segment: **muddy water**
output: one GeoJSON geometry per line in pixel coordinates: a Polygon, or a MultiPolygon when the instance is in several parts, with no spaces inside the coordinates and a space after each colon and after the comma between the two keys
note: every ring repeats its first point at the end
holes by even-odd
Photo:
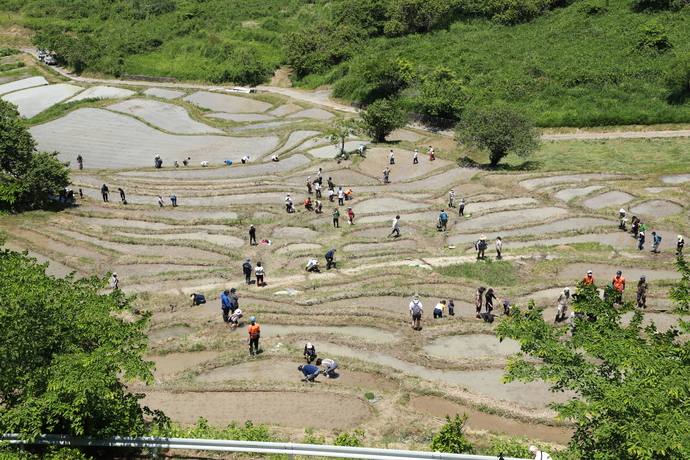
{"type": "MultiPolygon", "coordinates": [[[[514,236],[539,235],[560,232],[569,230],[580,229],[602,226],[617,226],[618,222],[611,220],[600,218],[570,218],[562,220],[556,221],[552,223],[513,230],[497,232],[503,238],[514,236]]],[[[449,236],[446,240],[448,244],[457,244],[474,242],[478,240],[482,233],[475,233],[473,234],[466,234],[449,236]]],[[[461,224],[459,228],[462,230],[464,226],[461,224]]]]}
{"type": "Polygon", "coordinates": [[[604,187],[605,186],[588,186],[590,187],[576,188],[572,188],[559,191],[554,194],[556,198],[567,202],[574,198],[581,196],[587,195],[591,193],[604,187]]]}
{"type": "Polygon", "coordinates": [[[679,279],[683,277],[676,271],[650,270],[635,268],[629,268],[613,265],[608,265],[581,263],[567,265],[559,271],[557,278],[568,280],[580,280],[584,277],[588,270],[592,270],[598,285],[604,285],[610,282],[615,275],[617,270],[622,270],[622,276],[627,280],[627,289],[629,290],[638,282],[640,275],[645,275],[648,282],[663,279],[679,279]]]}
{"type": "Polygon", "coordinates": [[[393,213],[405,210],[427,208],[430,204],[422,203],[416,203],[396,198],[391,198],[386,197],[382,198],[378,198],[366,200],[360,203],[358,203],[356,209],[358,213],[363,214],[378,213],[380,212],[393,213]]]}
{"type": "Polygon", "coordinates": [[[174,353],[162,356],[152,356],[143,358],[147,361],[153,361],[156,366],[154,373],[154,378],[160,378],[166,375],[172,375],[190,368],[202,363],[213,359],[220,356],[221,352],[215,351],[204,351],[193,353],[174,353]]]}
{"type": "Polygon", "coordinates": [[[364,243],[350,244],[343,247],[342,250],[348,252],[365,252],[370,250],[389,249],[406,249],[415,248],[419,245],[413,240],[403,239],[398,239],[394,241],[382,243],[364,243]]]}
{"type": "Polygon", "coordinates": [[[468,229],[495,228],[519,224],[525,222],[541,220],[547,219],[554,216],[565,214],[568,212],[566,209],[554,207],[544,207],[546,208],[526,209],[522,210],[498,212],[474,218],[467,219],[458,226],[463,230],[468,229]]]}
{"type": "MultiPolygon", "coordinates": [[[[428,211],[430,212],[407,213],[401,214],[400,226],[402,227],[405,222],[418,221],[427,221],[431,223],[435,223],[437,218],[438,218],[439,212],[435,211],[428,211]]],[[[368,223],[392,221],[394,216],[391,212],[390,214],[369,216],[356,219],[356,223],[368,223]]],[[[448,217],[453,220],[453,215],[448,217]]],[[[390,232],[390,228],[388,228],[388,233],[390,232]]]]}
{"type": "MultiPolygon", "coordinates": [[[[75,271],[75,270],[43,255],[32,251],[28,251],[28,256],[36,259],[39,264],[49,263],[49,264],[45,271],[46,274],[58,278],[63,278],[71,273],[75,271]]],[[[0,248],[22,253],[25,251],[25,248],[11,242],[7,242],[0,248]]],[[[77,272],[75,277],[78,279],[83,278],[83,274],[77,272]]]]}
{"type": "Polygon", "coordinates": [[[524,436],[551,442],[557,442],[563,444],[569,442],[572,435],[572,429],[522,422],[492,414],[488,414],[466,406],[434,396],[420,396],[410,399],[410,406],[418,412],[432,415],[443,419],[446,414],[453,417],[457,414],[468,414],[467,425],[473,428],[505,433],[510,436],[524,436]]]}
{"type": "Polygon", "coordinates": [[[503,399],[529,407],[544,408],[548,402],[564,402],[575,395],[571,393],[565,394],[561,393],[553,394],[548,391],[549,385],[541,382],[534,382],[527,384],[516,382],[505,384],[500,381],[505,372],[500,370],[466,371],[444,371],[429,369],[388,356],[383,354],[357,350],[342,346],[324,342],[313,342],[318,351],[323,353],[354,358],[389,366],[407,373],[429,380],[443,381],[471,389],[479,393],[499,399],[503,399]]]}
{"type": "Polygon", "coordinates": [[[317,326],[270,325],[265,324],[261,324],[261,328],[262,336],[282,337],[290,334],[299,333],[329,333],[359,337],[368,340],[384,343],[394,343],[399,342],[400,338],[391,333],[373,328],[349,326],[341,327],[317,326]]]}
{"type": "Polygon", "coordinates": [[[273,238],[296,238],[294,239],[312,238],[320,235],[320,232],[315,231],[307,228],[295,227],[282,227],[276,229],[273,233],[273,238]]]}
{"type": "Polygon", "coordinates": [[[457,357],[462,358],[485,357],[505,355],[513,355],[521,350],[518,342],[511,339],[506,339],[501,342],[496,336],[485,334],[472,334],[459,336],[442,337],[430,343],[422,348],[429,354],[442,357],[457,357]]]}
{"type": "Polygon", "coordinates": [[[634,199],[634,197],[624,192],[616,191],[612,191],[587,199],[583,203],[584,206],[592,209],[600,209],[607,206],[624,204],[634,199]]]}
{"type": "Polygon", "coordinates": [[[477,212],[496,208],[535,204],[539,202],[532,198],[514,198],[512,199],[507,199],[495,201],[481,202],[473,203],[475,202],[467,202],[465,209],[465,214],[477,212]]]}
{"type": "Polygon", "coordinates": [[[148,334],[149,340],[152,342],[156,342],[166,340],[172,338],[179,338],[184,337],[193,333],[194,329],[189,327],[183,326],[178,326],[170,328],[162,329],[148,334]]]}
{"type": "Polygon", "coordinates": [[[193,233],[155,234],[155,235],[120,232],[115,232],[112,234],[134,238],[143,239],[155,239],[168,241],[173,240],[195,240],[204,241],[221,246],[233,248],[238,248],[244,246],[244,241],[240,238],[226,235],[210,234],[204,231],[193,233]]]}
{"type": "Polygon", "coordinates": [[[638,214],[657,217],[663,217],[669,215],[676,214],[682,211],[682,207],[677,204],[668,201],[660,200],[655,200],[639,204],[629,210],[632,212],[638,214]]]}
{"type": "Polygon", "coordinates": [[[321,248],[321,245],[317,244],[303,243],[298,243],[296,244],[291,244],[279,249],[275,251],[277,255],[278,254],[283,254],[288,252],[308,250],[313,250],[321,248]]]}
{"type": "Polygon", "coordinates": [[[576,175],[565,175],[532,179],[525,180],[519,183],[522,187],[529,189],[534,189],[543,186],[565,182],[579,182],[593,180],[604,180],[615,176],[608,174],[578,174],[576,175]]]}
{"type": "MultiPolygon", "coordinates": [[[[297,368],[298,364],[305,364],[304,360],[297,362],[269,361],[251,361],[236,365],[218,368],[199,375],[194,380],[200,382],[213,382],[229,380],[280,380],[297,382],[305,378],[297,368]]],[[[317,381],[329,386],[342,386],[357,387],[375,390],[392,390],[397,388],[397,384],[391,380],[366,373],[347,370],[342,365],[336,372],[333,379],[326,380],[324,376],[318,377],[317,381]]],[[[298,348],[301,344],[295,344],[298,348]]],[[[270,349],[265,352],[270,353],[270,349]]]]}
{"type": "MultiPolygon", "coordinates": [[[[581,235],[551,239],[541,239],[533,241],[512,243],[508,241],[503,236],[504,244],[504,250],[512,248],[519,248],[541,246],[548,246],[563,245],[579,243],[599,243],[603,245],[609,245],[616,249],[633,249],[637,248],[637,241],[628,234],[623,232],[616,232],[618,233],[581,235]]],[[[473,247],[470,252],[475,252],[473,247]]]]}

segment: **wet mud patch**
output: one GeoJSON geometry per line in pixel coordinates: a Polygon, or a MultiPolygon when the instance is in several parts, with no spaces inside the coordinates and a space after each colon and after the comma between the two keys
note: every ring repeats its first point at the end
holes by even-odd
{"type": "Polygon", "coordinates": [[[277,255],[278,254],[284,254],[289,252],[298,251],[303,251],[320,249],[322,246],[318,244],[304,243],[298,243],[296,244],[291,244],[279,249],[275,251],[277,255]]]}
{"type": "Polygon", "coordinates": [[[556,198],[567,202],[574,198],[587,195],[604,187],[605,186],[590,186],[588,187],[576,188],[572,188],[559,191],[554,194],[556,198]]]}
{"type": "Polygon", "coordinates": [[[278,336],[282,337],[290,334],[301,333],[329,333],[357,337],[367,340],[383,343],[394,343],[398,342],[400,338],[392,333],[371,327],[347,326],[340,327],[330,326],[306,326],[284,325],[261,324],[261,328],[262,336],[278,336]]]}
{"type": "Polygon", "coordinates": [[[235,113],[261,113],[273,107],[271,104],[243,97],[235,96],[224,94],[214,93],[203,91],[198,91],[184,98],[184,100],[200,107],[220,112],[235,113]]]}
{"type": "Polygon", "coordinates": [[[66,101],[68,103],[89,98],[110,99],[117,99],[129,97],[136,93],[133,91],[122,88],[107,86],[94,86],[87,89],[66,101]]]}
{"type": "Polygon", "coordinates": [[[682,212],[682,207],[674,203],[663,200],[653,200],[637,205],[630,209],[632,213],[656,217],[664,217],[668,215],[676,214],[682,212]]]}
{"type": "Polygon", "coordinates": [[[334,117],[333,114],[325,110],[317,108],[313,108],[300,111],[286,116],[286,118],[308,118],[320,120],[325,120],[334,117]]]}
{"type": "Polygon", "coordinates": [[[679,174],[675,175],[671,175],[661,176],[659,179],[663,182],[669,184],[679,184],[684,183],[690,181],[690,174],[679,174]]]}
{"type": "Polygon", "coordinates": [[[519,183],[520,186],[532,190],[541,187],[564,182],[580,182],[592,180],[605,180],[616,176],[615,175],[607,174],[574,174],[572,175],[564,175],[531,179],[524,180],[519,183]]]}
{"type": "MultiPolygon", "coordinates": [[[[297,362],[261,361],[248,362],[236,365],[218,368],[195,377],[195,381],[202,382],[214,382],[230,380],[277,380],[297,382],[305,378],[297,368],[300,364],[307,364],[304,360],[297,362]]],[[[398,387],[395,382],[385,378],[362,372],[346,370],[340,362],[337,371],[337,378],[327,379],[321,374],[316,380],[325,386],[336,386],[359,387],[375,390],[393,390],[398,387]]],[[[298,349],[300,344],[294,344],[298,349]]]]}
{"type": "Polygon", "coordinates": [[[460,224],[460,228],[465,229],[494,228],[515,225],[526,222],[546,219],[555,216],[565,214],[568,212],[566,209],[554,207],[545,207],[543,208],[538,208],[510,211],[498,212],[478,217],[473,217],[464,221],[460,224]]]}
{"type": "Polygon", "coordinates": [[[261,121],[272,120],[276,118],[270,115],[260,114],[239,114],[219,113],[205,114],[204,117],[212,118],[216,118],[228,120],[236,122],[248,122],[261,121]]]}
{"type": "MultiPolygon", "coordinates": [[[[76,271],[76,279],[83,278],[83,274],[61,263],[33,251],[28,251],[28,256],[36,259],[39,264],[43,264],[47,262],[49,264],[45,271],[46,274],[58,278],[63,278],[71,273],[76,271]]],[[[6,249],[17,252],[22,253],[27,249],[11,242],[6,242],[0,249],[6,249]]]]}
{"type": "Polygon", "coordinates": [[[544,425],[528,423],[502,417],[498,415],[481,412],[473,408],[466,406],[434,396],[417,396],[410,399],[410,407],[418,412],[444,418],[446,414],[453,417],[457,414],[461,415],[465,412],[469,417],[467,423],[471,428],[505,433],[510,436],[525,436],[550,442],[557,442],[563,444],[567,444],[572,436],[573,430],[565,427],[555,427],[544,425]]]}
{"type": "Polygon", "coordinates": [[[392,213],[410,209],[420,209],[429,207],[429,205],[425,203],[419,203],[411,202],[397,198],[383,197],[385,198],[377,198],[366,200],[357,204],[356,207],[356,211],[360,214],[367,214],[383,212],[392,213]]]}
{"type": "MultiPolygon", "coordinates": [[[[389,165],[389,154],[390,148],[380,147],[373,147],[366,150],[366,157],[357,165],[356,170],[366,175],[382,178],[382,170],[388,165],[391,171],[390,178],[393,184],[398,182],[420,177],[433,171],[450,165],[452,162],[438,158],[434,161],[429,161],[425,151],[419,151],[419,164],[413,164],[413,151],[393,147],[396,165],[389,165]]],[[[448,185],[446,182],[441,184],[436,184],[436,188],[444,187],[448,185]]]]}
{"type": "Polygon", "coordinates": [[[622,205],[634,199],[633,196],[621,191],[612,191],[587,199],[583,203],[584,206],[591,209],[599,209],[613,205],[622,205]]]}
{"type": "MultiPolygon", "coordinates": [[[[479,202],[471,202],[467,203],[464,211],[465,214],[483,211],[490,209],[505,207],[519,206],[524,205],[536,204],[539,202],[535,199],[527,197],[523,198],[514,198],[495,201],[479,202]]],[[[459,201],[460,200],[456,200],[456,206],[459,201]]],[[[454,211],[456,209],[450,209],[450,211],[454,211]]]]}
{"type": "Polygon", "coordinates": [[[171,90],[163,88],[149,88],[142,93],[150,96],[158,97],[166,99],[175,99],[182,96],[187,93],[181,91],[171,90]]]}
{"type": "Polygon", "coordinates": [[[119,232],[115,232],[112,234],[134,238],[143,239],[150,239],[167,241],[176,240],[193,240],[202,241],[225,247],[234,248],[238,248],[244,246],[244,240],[237,237],[226,235],[210,234],[204,231],[200,231],[193,233],[176,233],[148,235],[133,233],[119,232]]]}
{"type": "MultiPolygon", "coordinates": [[[[159,409],[174,421],[194,425],[203,416],[211,426],[226,426],[232,422],[242,423],[250,419],[256,424],[280,425],[295,428],[349,429],[360,425],[372,416],[367,403],[356,397],[331,394],[320,394],[315,391],[304,393],[278,392],[187,392],[183,394],[149,391],[141,402],[154,410],[159,409]],[[339,410],[323,410],[334,406],[339,410]]],[[[312,384],[316,387],[324,384],[312,384]]]]}
{"type": "MultiPolygon", "coordinates": [[[[284,145],[275,152],[276,155],[278,155],[293,148],[301,142],[306,139],[315,136],[321,133],[318,131],[293,131],[289,136],[287,140],[284,145]]],[[[266,157],[265,161],[270,161],[270,157],[266,157]]]]}
{"type": "Polygon", "coordinates": [[[364,252],[374,250],[397,249],[410,249],[417,248],[418,245],[416,241],[409,239],[396,239],[396,240],[387,242],[377,243],[356,243],[343,246],[342,250],[348,252],[364,252]]]}
{"type": "Polygon", "coordinates": [[[175,327],[167,328],[148,333],[148,337],[151,342],[157,342],[167,340],[173,338],[181,338],[189,335],[193,333],[195,329],[185,326],[177,326],[175,327]]]}
{"type": "Polygon", "coordinates": [[[504,355],[513,355],[520,352],[520,346],[517,341],[510,339],[505,339],[501,342],[496,336],[485,334],[470,334],[456,336],[442,337],[430,343],[423,348],[426,352],[434,356],[445,357],[469,358],[499,356],[504,355]]]}
{"type": "MultiPolygon", "coordinates": [[[[601,218],[570,218],[568,219],[560,220],[552,223],[512,230],[495,232],[495,236],[500,236],[504,239],[508,237],[531,235],[540,235],[578,229],[584,229],[603,226],[617,226],[619,222],[601,218]]],[[[447,243],[452,245],[457,244],[472,243],[478,240],[482,233],[454,235],[447,237],[447,243]]],[[[493,238],[495,239],[493,235],[486,235],[489,239],[493,238]]],[[[459,228],[462,230],[464,226],[461,224],[459,228]]],[[[504,243],[510,244],[505,241],[504,243]]]]}
{"type": "Polygon", "coordinates": [[[641,275],[645,275],[648,282],[663,279],[678,279],[682,278],[681,274],[676,271],[656,270],[650,270],[638,268],[629,268],[613,265],[578,263],[574,264],[569,264],[559,271],[557,275],[557,279],[575,280],[579,281],[584,277],[588,270],[592,270],[598,285],[604,286],[610,282],[615,276],[617,270],[621,270],[623,278],[626,278],[627,284],[626,291],[632,289],[641,275]]]}
{"type": "Polygon", "coordinates": [[[178,134],[192,134],[213,133],[220,134],[224,133],[221,129],[214,128],[194,120],[190,117],[186,109],[178,105],[172,104],[150,99],[130,99],[106,107],[110,110],[124,113],[138,117],[151,124],[166,131],[178,134]]]}
{"type": "Polygon", "coordinates": [[[313,238],[320,235],[321,233],[307,228],[297,227],[282,227],[276,229],[273,233],[273,238],[283,238],[304,239],[313,238]]]}
{"type": "Polygon", "coordinates": [[[155,378],[160,378],[166,375],[170,375],[178,373],[194,367],[202,363],[213,359],[221,355],[221,352],[215,351],[202,351],[204,352],[186,353],[173,353],[162,356],[154,356],[144,357],[144,360],[155,362],[156,368],[153,373],[155,378]]]}

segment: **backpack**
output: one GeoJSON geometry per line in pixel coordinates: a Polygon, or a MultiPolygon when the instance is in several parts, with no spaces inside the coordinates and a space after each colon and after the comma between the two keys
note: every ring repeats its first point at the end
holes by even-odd
{"type": "Polygon", "coordinates": [[[243,269],[247,270],[251,270],[251,268],[252,268],[250,263],[246,262],[243,265],[243,269]]]}
{"type": "Polygon", "coordinates": [[[480,240],[475,244],[475,248],[479,250],[486,250],[487,248],[487,244],[485,240],[480,240]]]}
{"type": "Polygon", "coordinates": [[[413,305],[411,311],[413,316],[414,315],[420,315],[422,310],[421,309],[419,302],[420,301],[413,301],[413,305]]]}

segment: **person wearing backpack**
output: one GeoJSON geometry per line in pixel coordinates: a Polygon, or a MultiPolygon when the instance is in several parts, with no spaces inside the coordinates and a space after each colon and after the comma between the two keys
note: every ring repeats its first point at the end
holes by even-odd
{"type": "Polygon", "coordinates": [[[251,282],[252,267],[251,262],[250,264],[251,259],[246,259],[245,263],[242,266],[246,281],[246,284],[250,284],[251,282]]]}
{"type": "Polygon", "coordinates": [[[419,299],[419,295],[415,294],[412,301],[410,302],[409,307],[412,319],[412,326],[413,330],[417,330],[417,331],[421,330],[421,319],[423,312],[423,305],[419,299]]]}
{"type": "Polygon", "coordinates": [[[652,232],[653,240],[653,248],[651,252],[655,253],[659,253],[659,249],[658,249],[661,242],[662,237],[655,232],[652,232]]]}
{"type": "Polygon", "coordinates": [[[440,231],[446,231],[447,227],[448,217],[448,215],[446,214],[444,209],[442,209],[440,214],[439,217],[439,221],[441,226],[440,231]]]}
{"type": "Polygon", "coordinates": [[[475,247],[478,252],[477,253],[477,259],[484,259],[485,257],[484,253],[487,248],[486,236],[482,235],[479,240],[475,243],[475,247]]]}

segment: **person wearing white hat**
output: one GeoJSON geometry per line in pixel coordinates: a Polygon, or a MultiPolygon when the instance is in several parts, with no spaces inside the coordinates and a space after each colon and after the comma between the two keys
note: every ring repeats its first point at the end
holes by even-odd
{"type": "Polygon", "coordinates": [[[589,285],[593,285],[595,280],[592,270],[588,270],[587,273],[587,274],[583,279],[582,281],[584,285],[588,286],[589,285]]]}
{"type": "Polygon", "coordinates": [[[418,151],[419,150],[415,149],[413,157],[413,164],[418,164],[418,151]]]}
{"type": "Polygon", "coordinates": [[[566,314],[570,299],[570,294],[569,287],[565,287],[558,297],[557,302],[557,313],[555,321],[555,324],[565,320],[566,314]]]}
{"type": "Polygon", "coordinates": [[[541,451],[535,446],[530,446],[529,450],[531,455],[535,457],[535,460],[552,460],[552,457],[547,453],[541,451]]]}
{"type": "Polygon", "coordinates": [[[317,352],[313,344],[309,343],[307,343],[304,348],[303,355],[305,358],[307,362],[307,364],[311,364],[317,357],[317,352]]]}
{"type": "Polygon", "coordinates": [[[113,272],[111,277],[110,280],[110,287],[113,289],[118,289],[119,287],[119,280],[117,277],[117,273],[113,272]]]}

